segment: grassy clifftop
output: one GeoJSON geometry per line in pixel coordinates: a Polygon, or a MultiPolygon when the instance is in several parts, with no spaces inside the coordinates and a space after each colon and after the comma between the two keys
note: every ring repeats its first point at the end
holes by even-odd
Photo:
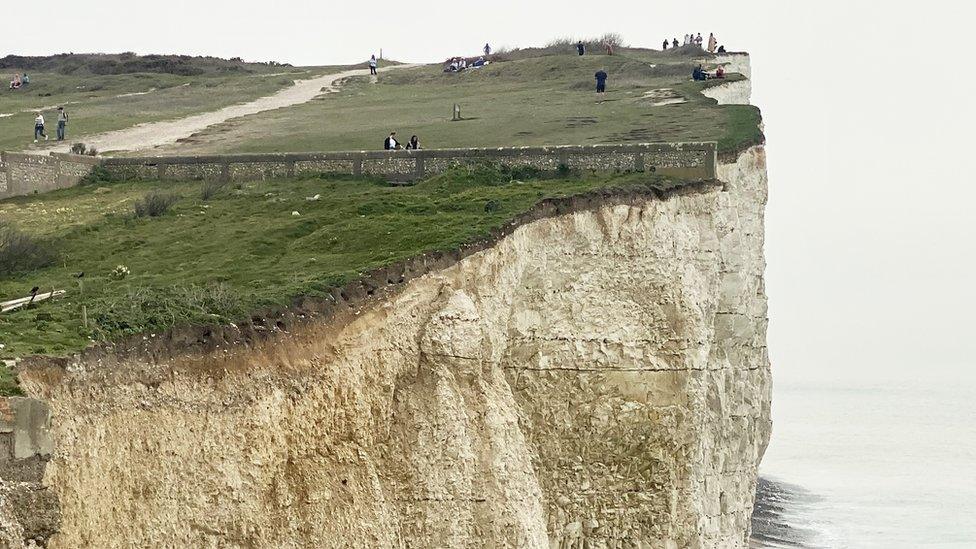
{"type": "MultiPolygon", "coordinates": [[[[376,149],[393,129],[405,140],[415,133],[427,148],[617,143],[663,141],[717,141],[723,152],[738,150],[761,140],[759,110],[750,105],[720,105],[700,93],[704,88],[724,81],[694,82],[690,76],[695,65],[709,55],[701,51],[687,55],[628,49],[613,55],[576,55],[570,52],[522,51],[500,56],[503,60],[482,68],[445,74],[439,64],[382,72],[374,82],[368,77],[349,78],[339,92],[305,104],[237,119],[211,128],[163,150],[168,154],[194,154],[242,152],[287,152],[376,149]],[[609,74],[607,94],[596,95],[594,73],[602,68],[609,74]],[[452,121],[453,104],[460,104],[463,121],[452,121]]],[[[742,78],[738,75],[729,75],[727,82],[742,78]]]]}
{"type": "Polygon", "coordinates": [[[52,136],[57,106],[65,106],[70,116],[68,135],[70,142],[84,141],[86,135],[130,127],[141,123],[172,119],[219,109],[225,106],[266,96],[291,85],[294,80],[339,71],[339,67],[313,67],[305,68],[186,56],[137,56],[121,55],[63,55],[47,57],[8,56],[0,59],[0,150],[19,150],[32,147],[34,118],[39,110],[48,120],[48,131],[52,136]],[[18,90],[9,90],[7,85],[13,74],[30,73],[31,85],[18,90]]]}
{"type": "MultiPolygon", "coordinates": [[[[605,187],[628,188],[672,185],[659,178],[644,174],[585,176],[560,179],[530,179],[494,166],[456,170],[410,187],[391,187],[382,181],[336,177],[320,177],[227,185],[204,201],[200,183],[166,184],[165,192],[178,200],[160,217],[134,217],[133,204],[162,184],[151,181],[82,187],[0,203],[0,217],[59,253],[54,265],[31,272],[0,275],[0,296],[25,296],[33,286],[68,290],[66,298],[0,316],[0,356],[15,357],[36,354],[65,355],[97,342],[145,332],[161,332],[176,325],[225,323],[246,318],[254,310],[287,304],[296,296],[321,296],[365,272],[434,250],[449,250],[489,233],[546,198],[570,196],[605,187]],[[119,264],[130,271],[123,279],[111,275],[119,264]],[[89,327],[82,325],[81,305],[88,309],[89,327]]],[[[9,378],[0,392],[13,390],[9,378]]]]}

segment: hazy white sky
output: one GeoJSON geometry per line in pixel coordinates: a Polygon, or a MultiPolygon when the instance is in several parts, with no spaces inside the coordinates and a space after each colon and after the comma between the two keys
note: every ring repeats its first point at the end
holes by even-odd
{"type": "Polygon", "coordinates": [[[358,63],[382,47],[387,57],[411,61],[434,61],[456,54],[477,52],[486,41],[496,47],[540,45],[550,38],[620,32],[630,44],[657,47],[663,39],[691,32],[713,32],[731,49],[752,52],[755,103],[763,109],[767,132],[771,189],[767,223],[767,291],[770,297],[770,354],[780,380],[822,372],[824,376],[868,375],[887,370],[924,375],[933,368],[976,369],[976,276],[976,227],[972,212],[976,196],[976,179],[970,166],[976,111],[970,98],[976,69],[966,53],[974,10],[961,0],[900,1],[832,0],[801,2],[785,0],[666,2],[487,1],[358,2],[219,0],[20,2],[0,0],[0,54],[48,54],[69,51],[207,54],[306,64],[358,63]]]}

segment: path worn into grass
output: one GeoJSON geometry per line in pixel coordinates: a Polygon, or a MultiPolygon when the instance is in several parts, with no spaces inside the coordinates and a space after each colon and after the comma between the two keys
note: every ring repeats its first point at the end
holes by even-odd
{"type": "MultiPolygon", "coordinates": [[[[85,144],[102,152],[147,150],[160,146],[174,143],[212,126],[220,124],[232,119],[262,112],[296,105],[307,102],[324,93],[337,92],[338,82],[345,78],[370,75],[368,69],[356,69],[333,74],[325,75],[305,80],[296,80],[294,85],[267,96],[245,103],[228,106],[218,110],[194,115],[174,120],[140,124],[130,128],[93,135],[82,139],[85,144]]],[[[36,151],[45,154],[52,151],[61,152],[69,152],[70,144],[66,143],[40,149],[36,151]]],[[[398,65],[384,69],[407,68],[415,65],[398,65]]]]}

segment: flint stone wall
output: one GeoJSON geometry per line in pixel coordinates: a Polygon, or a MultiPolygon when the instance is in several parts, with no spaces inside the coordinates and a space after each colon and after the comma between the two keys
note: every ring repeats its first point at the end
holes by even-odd
{"type": "Polygon", "coordinates": [[[311,173],[327,173],[380,176],[396,181],[410,181],[441,173],[456,165],[473,165],[486,162],[496,162],[515,167],[532,167],[545,171],[556,171],[562,166],[581,171],[649,171],[683,177],[709,179],[715,178],[716,144],[710,143],[665,143],[539,147],[463,149],[437,149],[413,151],[365,151],[322,153],[293,153],[193,156],[106,158],[101,163],[106,169],[122,178],[148,178],[164,180],[200,180],[243,181],[271,179],[311,173]]]}
{"type": "Polygon", "coordinates": [[[0,199],[45,192],[74,186],[100,162],[98,158],[67,154],[53,153],[49,156],[7,152],[0,152],[0,199]]]}
{"type": "Polygon", "coordinates": [[[715,179],[716,144],[711,142],[698,143],[661,143],[541,147],[338,152],[328,153],[293,153],[196,156],[100,158],[56,153],[46,156],[17,153],[0,153],[0,199],[44,192],[74,186],[98,164],[121,179],[244,181],[263,180],[317,173],[379,176],[394,181],[407,182],[442,173],[455,165],[474,165],[486,162],[495,162],[515,167],[532,167],[549,173],[564,167],[579,171],[646,171],[690,179],[715,179]]]}

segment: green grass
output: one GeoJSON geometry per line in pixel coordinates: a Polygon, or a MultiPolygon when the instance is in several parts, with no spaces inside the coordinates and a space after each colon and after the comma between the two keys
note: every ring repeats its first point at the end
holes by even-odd
{"type": "Polygon", "coordinates": [[[38,110],[43,111],[52,140],[57,116],[56,106],[63,105],[69,111],[68,141],[83,142],[87,135],[130,127],[140,123],[172,119],[209,111],[271,94],[290,85],[292,80],[337,71],[332,67],[298,68],[288,67],[268,67],[262,72],[218,72],[189,76],[154,73],[144,73],[109,75],[67,74],[52,72],[31,72],[31,85],[20,90],[10,91],[6,84],[15,72],[23,73],[21,69],[3,69],[3,84],[0,88],[0,114],[13,114],[0,117],[0,150],[32,149],[34,119],[38,110]]]}
{"type": "MultiPolygon", "coordinates": [[[[126,182],[98,187],[87,185],[39,196],[0,201],[0,216],[23,231],[49,243],[61,257],[55,267],[0,278],[0,295],[7,299],[26,295],[32,286],[68,290],[67,298],[0,315],[0,357],[11,358],[37,354],[62,355],[83,349],[92,343],[147,332],[160,332],[176,325],[227,322],[247,317],[248,313],[270,306],[287,305],[296,296],[320,296],[371,269],[412,257],[427,251],[453,249],[500,226],[544,198],[572,195],[598,188],[667,185],[662,179],[641,173],[511,181],[512,176],[496,168],[458,169],[410,187],[391,187],[382,181],[338,176],[228,185],[204,202],[201,183],[126,182]],[[133,203],[161,186],[180,198],[165,215],[154,218],[133,216],[133,203]],[[115,280],[109,273],[119,265],[126,265],[132,274],[115,280]],[[81,306],[86,306],[91,325],[86,330],[81,319],[81,306]],[[84,271],[83,288],[74,274],[84,271]]],[[[9,375],[0,369],[0,393],[10,392],[9,375]]]]}
{"type": "MultiPolygon", "coordinates": [[[[174,154],[251,152],[280,152],[377,149],[390,130],[396,130],[404,140],[417,133],[426,148],[645,142],[652,141],[718,141],[724,152],[759,140],[759,110],[749,106],[721,106],[700,93],[705,86],[721,82],[698,83],[690,80],[695,58],[642,50],[625,50],[618,56],[541,53],[533,57],[514,55],[512,60],[457,74],[443,74],[439,65],[384,72],[375,84],[364,78],[349,79],[340,92],[305,104],[242,118],[210,129],[165,151],[174,154]],[[668,89],[686,101],[682,104],[657,106],[643,96],[646,91],[668,89]],[[594,92],[594,73],[603,67],[609,74],[608,93],[599,98],[594,92]],[[451,121],[453,103],[461,104],[464,121],[451,121]]],[[[729,82],[742,77],[730,74],[729,82]]]]}

